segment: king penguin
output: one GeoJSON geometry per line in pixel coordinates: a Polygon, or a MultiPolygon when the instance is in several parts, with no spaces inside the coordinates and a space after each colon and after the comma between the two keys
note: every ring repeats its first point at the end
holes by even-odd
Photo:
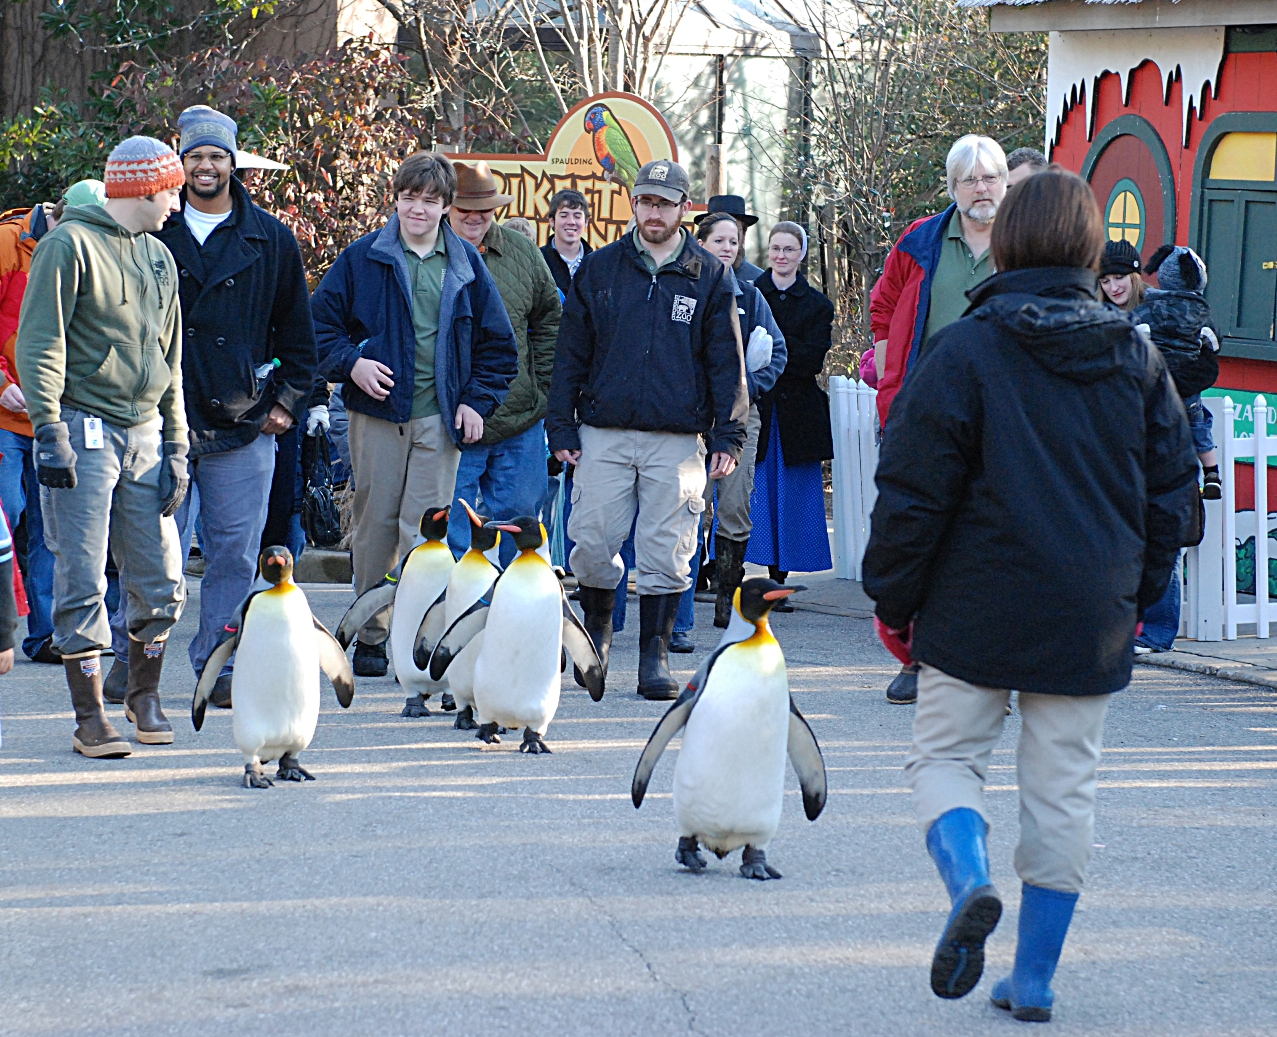
{"type": "MultiPolygon", "coordinates": [[[[498,546],[501,532],[476,513],[466,500],[460,500],[471,521],[471,542],[468,550],[451,570],[444,598],[432,606],[423,620],[414,651],[414,661],[419,669],[427,671],[430,657],[442,634],[464,613],[481,600],[486,600],[500,572],[487,555],[498,546]]],[[[480,630],[451,662],[447,672],[448,685],[458,709],[453,728],[460,730],[475,730],[473,686],[474,664],[485,635],[480,630]]]]}
{"type": "Polygon", "coordinates": [[[752,636],[719,647],[656,727],[640,759],[631,786],[635,808],[641,806],[653,770],[667,744],[680,729],[685,730],[674,770],[673,795],[675,817],[681,833],[675,861],[692,871],[703,871],[707,864],[699,852],[701,843],[720,858],[743,846],[742,876],[762,880],[782,877],[766,860],[765,849],[779,826],[784,798],[784,762],[787,753],[798,775],[807,819],[816,820],[828,797],[824,765],[817,741],[790,696],[783,653],[770,629],[767,617],[773,603],[805,587],[782,585],[765,578],[749,578],[736,591],[734,608],[753,628],[752,636]]]}
{"type": "Polygon", "coordinates": [[[236,654],[232,674],[233,736],[245,759],[244,787],[269,788],[273,781],[263,775],[262,762],[278,759],[277,779],[296,781],[314,780],[300,765],[297,755],[309,746],[316,727],[320,701],[319,669],[328,674],[342,708],[351,706],[355,678],[342,646],[312,614],[304,592],[292,581],[293,557],[286,547],[272,546],[262,552],[259,563],[260,575],[269,588],[251,593],[226,629],[227,635],[208,658],[192,701],[192,722],[196,732],[202,728],[208,698],[224,665],[236,654]]]}
{"type": "MultiPolygon", "coordinates": [[[[393,609],[389,637],[396,678],[408,694],[401,717],[422,717],[430,715],[425,703],[433,693],[446,691],[446,684],[432,680],[413,660],[413,649],[426,612],[444,594],[455,560],[446,542],[450,505],[439,508],[428,508],[421,518],[419,529],[425,540],[411,549],[396,568],[377,585],[367,591],[354,602],[338,626],[337,639],[344,649],[370,619],[387,608],[393,609]]],[[[442,708],[447,709],[451,706],[445,694],[442,708]]]]}
{"type": "Polygon", "coordinates": [[[519,554],[499,577],[491,593],[490,604],[479,601],[454,621],[429,660],[431,677],[439,679],[474,636],[483,630],[484,638],[474,663],[473,695],[479,727],[477,737],[488,743],[499,743],[498,727],[525,728],[519,751],[534,754],[551,752],[542,739],[558,707],[564,647],[583,672],[593,701],[599,701],[604,693],[603,670],[591,639],[573,611],[553,570],[537,550],[543,540],[542,527],[537,518],[527,517],[492,524],[496,529],[513,534],[519,554]]]}

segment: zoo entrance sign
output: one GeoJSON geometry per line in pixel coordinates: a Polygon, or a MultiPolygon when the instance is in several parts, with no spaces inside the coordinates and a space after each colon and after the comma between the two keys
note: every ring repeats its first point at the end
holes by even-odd
{"type": "Polygon", "coordinates": [[[499,191],[515,198],[500,214],[502,220],[522,215],[537,225],[538,245],[547,243],[551,233],[548,218],[550,200],[557,191],[570,188],[581,192],[590,203],[591,219],[586,237],[592,248],[616,241],[631,218],[630,190],[640,166],[655,159],[678,160],[677,145],[668,124],[653,106],[636,95],[617,92],[596,95],[577,104],[561,119],[552,132],[543,155],[449,154],[449,158],[463,162],[486,161],[495,177],[499,191]]]}

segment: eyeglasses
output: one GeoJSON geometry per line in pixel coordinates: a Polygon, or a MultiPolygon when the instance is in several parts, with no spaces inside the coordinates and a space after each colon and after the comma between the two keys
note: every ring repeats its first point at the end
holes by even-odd
{"type": "Polygon", "coordinates": [[[782,255],[788,257],[800,254],[801,249],[796,247],[788,246],[769,245],[769,253],[777,255],[782,255]]]}
{"type": "Polygon", "coordinates": [[[643,208],[664,213],[670,212],[681,204],[664,199],[647,196],[641,196],[635,200],[635,208],[643,208]]]}
{"type": "Polygon", "coordinates": [[[222,152],[212,152],[208,153],[193,151],[187,153],[184,157],[184,161],[198,165],[206,160],[216,164],[220,164],[229,161],[231,157],[228,153],[222,152]]]}
{"type": "Polygon", "coordinates": [[[970,190],[981,184],[987,187],[992,187],[998,184],[1003,178],[1001,174],[991,174],[980,177],[967,177],[962,179],[957,182],[962,188],[970,190]]]}

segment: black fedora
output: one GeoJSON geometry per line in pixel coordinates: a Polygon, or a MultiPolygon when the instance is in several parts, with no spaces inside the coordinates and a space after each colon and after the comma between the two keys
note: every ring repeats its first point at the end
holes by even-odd
{"type": "Polygon", "coordinates": [[[707,204],[707,212],[699,214],[695,217],[693,222],[698,225],[709,215],[719,213],[725,213],[733,216],[746,228],[753,227],[760,217],[747,213],[743,196],[733,195],[717,195],[711,197],[707,204]]]}

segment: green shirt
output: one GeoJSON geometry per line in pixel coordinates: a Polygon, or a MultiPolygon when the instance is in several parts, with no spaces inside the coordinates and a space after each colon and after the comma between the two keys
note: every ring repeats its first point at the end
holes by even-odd
{"type": "Polygon", "coordinates": [[[662,268],[676,261],[681,255],[687,239],[687,232],[680,226],[679,233],[679,242],[676,248],[663,262],[658,265],[653,256],[644,243],[636,227],[633,233],[633,238],[636,249],[650,273],[655,274],[662,268]]]}
{"type": "Polygon", "coordinates": [[[414,419],[438,415],[440,411],[435,386],[435,356],[442,291],[442,280],[448,265],[444,229],[440,226],[433,250],[421,257],[403,242],[413,294],[412,316],[416,342],[413,403],[411,415],[414,419]]]}
{"type": "Polygon", "coordinates": [[[932,282],[929,306],[922,341],[924,347],[932,335],[960,318],[971,304],[965,293],[995,272],[990,249],[985,251],[977,261],[962,235],[961,217],[956,209],[949,221],[947,231],[942,243],[940,258],[932,282]]]}

